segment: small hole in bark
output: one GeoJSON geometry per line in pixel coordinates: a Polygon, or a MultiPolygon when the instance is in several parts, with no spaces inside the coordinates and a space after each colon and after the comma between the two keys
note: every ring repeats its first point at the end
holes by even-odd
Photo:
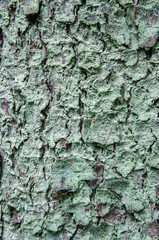
{"type": "Polygon", "coordinates": [[[0,29],[0,48],[2,48],[3,44],[3,32],[1,28],[0,29]]]}
{"type": "Polygon", "coordinates": [[[146,59],[149,60],[151,59],[152,55],[152,46],[150,49],[145,51],[146,53],[146,59]]]}
{"type": "Polygon", "coordinates": [[[38,16],[38,14],[33,14],[35,15],[27,15],[27,17],[28,21],[32,23],[36,23],[38,16]]]}
{"type": "Polygon", "coordinates": [[[126,48],[130,48],[129,47],[127,44],[124,44],[122,45],[126,48]]]}
{"type": "Polygon", "coordinates": [[[66,31],[68,36],[70,36],[71,35],[70,24],[66,24],[66,31]]]}
{"type": "MultiPolygon", "coordinates": [[[[1,54],[1,50],[3,45],[3,32],[1,28],[0,29],[0,52],[1,54]]],[[[0,63],[1,61],[1,55],[0,57],[0,63]]]]}
{"type": "Polygon", "coordinates": [[[55,9],[54,7],[51,11],[51,15],[50,19],[53,20],[55,16],[55,9]]]}
{"type": "Polygon", "coordinates": [[[16,7],[16,3],[13,3],[10,7],[9,12],[9,16],[12,21],[16,20],[15,19],[16,7]]]}
{"type": "Polygon", "coordinates": [[[84,5],[86,4],[86,0],[81,0],[83,6],[84,5]]]}

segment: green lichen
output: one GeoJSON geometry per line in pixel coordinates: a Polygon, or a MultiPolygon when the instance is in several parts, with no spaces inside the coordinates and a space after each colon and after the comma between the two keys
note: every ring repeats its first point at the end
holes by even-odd
{"type": "Polygon", "coordinates": [[[0,239],[5,240],[60,240],[64,239],[97,240],[124,239],[147,240],[159,238],[158,223],[159,187],[159,171],[158,148],[159,126],[158,122],[159,96],[158,68],[159,50],[158,36],[159,26],[158,13],[159,5],[157,0],[140,1],[136,8],[136,14],[135,25],[133,21],[133,1],[129,0],[61,0],[36,0],[32,1],[8,0],[2,0],[0,4],[0,85],[0,130],[1,197],[0,220],[0,239]]]}

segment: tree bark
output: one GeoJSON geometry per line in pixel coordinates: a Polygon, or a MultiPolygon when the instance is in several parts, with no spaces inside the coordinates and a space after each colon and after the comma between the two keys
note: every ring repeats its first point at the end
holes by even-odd
{"type": "Polygon", "coordinates": [[[1,184],[0,234],[2,240],[63,240],[102,240],[129,239],[142,240],[159,239],[159,159],[158,155],[159,145],[158,141],[159,135],[159,44],[158,40],[159,26],[159,5],[158,0],[137,1],[129,0],[53,0],[1,0],[0,5],[0,88],[0,125],[1,131],[0,136],[1,144],[0,148],[1,184]]]}

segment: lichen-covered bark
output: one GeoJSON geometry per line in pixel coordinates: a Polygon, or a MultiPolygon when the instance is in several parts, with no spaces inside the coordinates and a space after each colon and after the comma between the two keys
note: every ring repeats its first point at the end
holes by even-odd
{"type": "Polygon", "coordinates": [[[1,0],[0,5],[0,104],[0,143],[1,184],[0,233],[2,240],[73,240],[103,240],[128,239],[141,240],[159,239],[159,134],[159,44],[158,40],[159,24],[159,5],[158,0],[140,1],[136,8],[136,18],[133,24],[133,12],[134,6],[132,0],[9,0],[1,0]]]}

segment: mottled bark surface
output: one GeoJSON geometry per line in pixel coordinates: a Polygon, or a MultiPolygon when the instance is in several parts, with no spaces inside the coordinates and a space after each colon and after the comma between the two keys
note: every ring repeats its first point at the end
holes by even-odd
{"type": "Polygon", "coordinates": [[[159,5],[158,0],[141,0],[137,6],[135,23],[133,23],[133,12],[134,6],[132,0],[40,0],[25,1],[15,0],[1,0],[0,5],[0,104],[0,137],[1,191],[0,232],[2,240],[103,240],[131,239],[138,240],[159,239],[159,141],[159,43],[158,39],[159,23],[159,5]]]}

